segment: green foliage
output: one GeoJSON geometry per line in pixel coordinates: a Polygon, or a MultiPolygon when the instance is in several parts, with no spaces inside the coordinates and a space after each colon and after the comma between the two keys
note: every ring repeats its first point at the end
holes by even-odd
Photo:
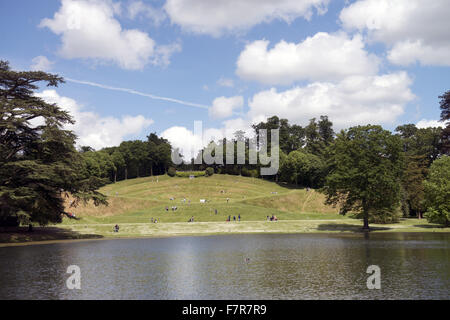
{"type": "Polygon", "coordinates": [[[427,210],[425,216],[429,222],[437,223],[446,226],[450,226],[450,156],[442,156],[441,158],[433,162],[430,168],[428,179],[424,182],[425,192],[425,203],[427,210]]]}
{"type": "Polygon", "coordinates": [[[190,177],[191,175],[195,177],[199,177],[206,176],[206,172],[204,171],[177,171],[176,174],[177,177],[190,177]]]}
{"type": "Polygon", "coordinates": [[[296,151],[292,151],[285,159],[282,159],[282,164],[280,170],[280,176],[281,180],[304,186],[311,187],[319,185],[324,176],[325,164],[318,156],[308,153],[303,150],[296,151]]]}
{"type": "Polygon", "coordinates": [[[441,141],[440,150],[442,154],[450,155],[450,90],[448,90],[441,96],[439,96],[440,102],[441,115],[441,119],[440,120],[446,124],[446,127],[442,130],[441,135],[441,141]]]}
{"type": "MultiPolygon", "coordinates": [[[[74,204],[83,201],[93,200],[95,204],[106,204],[105,196],[95,190],[104,185],[104,180],[98,177],[91,177],[87,175],[88,165],[74,147],[76,137],[72,132],[61,129],[65,124],[74,123],[69,114],[61,109],[55,104],[50,104],[33,94],[38,88],[38,83],[46,82],[48,86],[56,86],[64,81],[60,77],[42,72],[17,72],[10,70],[8,63],[1,61],[0,66],[0,217],[25,216],[30,221],[44,225],[50,222],[60,222],[64,207],[64,196],[70,194],[75,198],[74,204]],[[31,125],[31,120],[39,120],[37,125],[31,125]]],[[[91,170],[101,170],[95,167],[91,170]]]]}
{"type": "Polygon", "coordinates": [[[170,177],[174,177],[175,176],[177,172],[175,168],[171,167],[167,170],[169,171],[167,173],[170,177]]]}
{"type": "Polygon", "coordinates": [[[257,178],[259,177],[258,170],[256,169],[249,169],[245,167],[243,167],[241,172],[242,176],[248,177],[252,177],[257,178]]]}
{"type": "Polygon", "coordinates": [[[362,213],[364,221],[364,230],[369,228],[369,217],[391,210],[399,204],[400,186],[400,180],[403,168],[403,160],[401,144],[399,137],[393,135],[379,126],[363,126],[353,127],[338,134],[336,139],[330,150],[332,157],[329,164],[330,168],[323,191],[327,197],[326,204],[340,204],[342,214],[351,211],[362,213]]]}
{"type": "Polygon", "coordinates": [[[390,208],[384,208],[377,210],[375,210],[369,214],[369,223],[384,224],[397,223],[400,219],[402,216],[402,212],[400,207],[392,207],[390,208]]]}
{"type": "Polygon", "coordinates": [[[214,173],[214,169],[212,167],[208,167],[207,169],[206,167],[205,174],[207,176],[212,176],[214,173]]]}
{"type": "Polygon", "coordinates": [[[413,124],[406,124],[396,128],[397,135],[401,138],[403,150],[405,154],[405,164],[402,182],[402,192],[401,196],[403,215],[407,217],[412,215],[420,217],[425,209],[423,205],[424,199],[424,191],[423,182],[427,176],[427,172],[430,165],[439,155],[440,140],[441,128],[425,128],[419,129],[413,124]]]}

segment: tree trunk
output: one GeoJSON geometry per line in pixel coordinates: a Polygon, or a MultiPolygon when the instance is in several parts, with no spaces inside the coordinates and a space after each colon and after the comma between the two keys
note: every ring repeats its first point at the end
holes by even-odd
{"type": "Polygon", "coordinates": [[[153,176],[153,164],[151,164],[150,167],[150,175],[153,176]]]}
{"type": "Polygon", "coordinates": [[[363,223],[364,221],[363,229],[364,231],[368,231],[370,230],[369,227],[369,222],[368,220],[369,216],[368,211],[367,209],[363,209],[363,223]]]}
{"type": "Polygon", "coordinates": [[[114,183],[118,182],[117,181],[117,171],[118,170],[114,171],[114,183]]]}
{"type": "Polygon", "coordinates": [[[125,171],[125,180],[129,179],[128,178],[128,171],[126,166],[125,171]]]}

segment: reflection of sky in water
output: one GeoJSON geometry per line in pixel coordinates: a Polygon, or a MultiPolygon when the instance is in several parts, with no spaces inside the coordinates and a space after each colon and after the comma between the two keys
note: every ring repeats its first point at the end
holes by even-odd
{"type": "Polygon", "coordinates": [[[361,235],[331,235],[317,234],[281,235],[268,234],[264,235],[236,235],[226,236],[109,240],[0,248],[0,298],[95,299],[278,299],[373,299],[450,298],[450,283],[449,234],[371,234],[368,240],[361,235]],[[381,267],[381,290],[367,290],[366,285],[366,268],[373,263],[381,267]],[[65,283],[67,278],[66,269],[71,263],[81,267],[81,290],[67,290],[65,283]]]}

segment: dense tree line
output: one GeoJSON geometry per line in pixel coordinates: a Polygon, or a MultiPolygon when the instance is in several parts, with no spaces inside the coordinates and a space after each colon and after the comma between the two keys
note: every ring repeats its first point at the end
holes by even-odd
{"type": "Polygon", "coordinates": [[[110,147],[97,151],[87,146],[81,147],[80,152],[83,158],[86,162],[86,172],[87,174],[107,179],[111,182],[114,182],[131,178],[165,174],[172,163],[171,158],[171,145],[166,139],[159,137],[154,133],[151,133],[145,142],[141,140],[123,141],[118,147],[110,147]]]}

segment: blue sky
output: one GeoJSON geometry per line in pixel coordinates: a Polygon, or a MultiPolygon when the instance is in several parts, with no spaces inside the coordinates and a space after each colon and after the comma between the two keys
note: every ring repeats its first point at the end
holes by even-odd
{"type": "Polygon", "coordinates": [[[157,132],[185,151],[202,146],[202,138],[193,133],[194,120],[203,120],[204,140],[229,134],[238,129],[249,130],[250,124],[275,114],[303,125],[311,118],[327,114],[339,129],[358,124],[380,124],[391,130],[400,124],[417,122],[419,126],[439,125],[438,96],[450,89],[450,38],[446,32],[450,29],[448,0],[436,0],[430,3],[418,0],[359,0],[355,1],[301,0],[223,0],[114,1],[110,0],[19,0],[0,2],[0,58],[9,61],[16,70],[39,69],[55,73],[80,82],[68,82],[56,89],[42,88],[39,94],[48,101],[55,102],[73,114],[78,123],[71,128],[78,134],[80,145],[90,144],[97,149],[106,146],[117,145],[124,140],[144,137],[151,132],[157,132]],[[169,101],[143,96],[136,92],[167,98],[169,101]],[[131,90],[115,90],[111,88],[125,88],[131,90]]]}

